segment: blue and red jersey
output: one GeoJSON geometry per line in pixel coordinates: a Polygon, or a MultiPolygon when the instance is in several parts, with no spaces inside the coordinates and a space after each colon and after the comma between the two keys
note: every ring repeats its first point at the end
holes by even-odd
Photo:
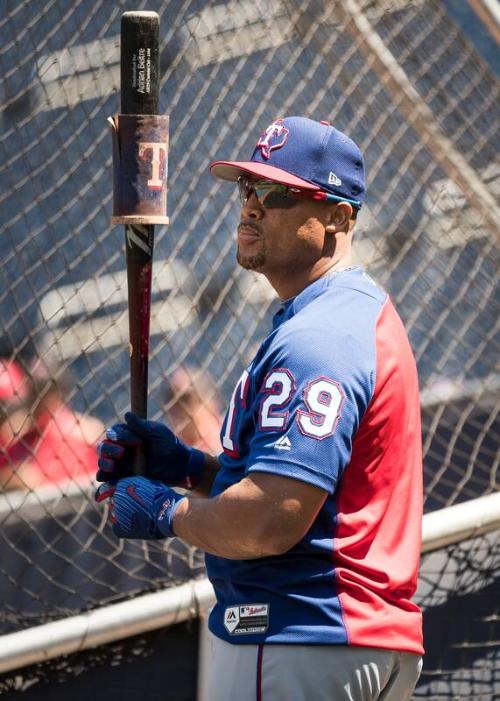
{"type": "Polygon", "coordinates": [[[206,554],[207,571],[218,598],[208,623],[213,634],[231,643],[348,644],[422,653],[422,624],[420,608],[410,600],[416,589],[421,540],[422,474],[420,408],[416,367],[404,327],[388,296],[358,267],[319,279],[282,306],[274,318],[272,330],[236,385],[222,429],[223,453],[211,496],[215,496],[253,472],[265,472],[300,480],[325,490],[327,497],[316,519],[302,540],[283,555],[237,561],[206,554]]]}

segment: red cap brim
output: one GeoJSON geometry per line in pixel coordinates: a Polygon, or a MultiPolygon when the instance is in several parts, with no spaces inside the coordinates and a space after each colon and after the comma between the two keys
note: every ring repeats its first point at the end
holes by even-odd
{"type": "Polygon", "coordinates": [[[279,168],[266,164],[258,162],[236,162],[216,161],[210,164],[211,173],[216,177],[226,180],[235,182],[241,176],[252,176],[256,178],[270,180],[289,186],[312,191],[316,191],[320,190],[319,186],[315,185],[279,168]]]}

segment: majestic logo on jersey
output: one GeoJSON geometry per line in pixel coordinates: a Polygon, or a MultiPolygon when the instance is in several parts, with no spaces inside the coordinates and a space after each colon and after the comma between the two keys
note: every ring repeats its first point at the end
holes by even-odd
{"type": "Polygon", "coordinates": [[[224,625],[227,631],[231,634],[244,634],[265,632],[267,630],[269,621],[269,604],[252,604],[248,605],[234,606],[226,608],[224,614],[224,625]]]}
{"type": "Polygon", "coordinates": [[[282,436],[275,442],[274,447],[275,449],[282,450],[291,450],[291,443],[288,437],[286,436],[282,436]]]}
{"type": "Polygon", "coordinates": [[[257,145],[261,150],[262,158],[269,159],[271,155],[271,151],[283,147],[287,140],[290,131],[284,126],[282,118],[269,125],[258,140],[257,145]]]}

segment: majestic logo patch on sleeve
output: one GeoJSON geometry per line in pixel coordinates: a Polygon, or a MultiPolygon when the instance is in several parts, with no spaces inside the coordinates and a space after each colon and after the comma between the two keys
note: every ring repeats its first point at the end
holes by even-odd
{"type": "Polygon", "coordinates": [[[291,450],[292,446],[290,441],[288,437],[286,435],[281,437],[274,443],[274,448],[280,450],[287,450],[287,451],[291,450]]]}
{"type": "Polygon", "coordinates": [[[242,634],[261,633],[266,631],[268,627],[269,611],[269,604],[250,604],[248,605],[234,606],[226,608],[224,614],[224,625],[227,631],[231,634],[242,634]]]}
{"type": "Polygon", "coordinates": [[[283,147],[287,140],[290,131],[285,127],[282,119],[279,119],[269,126],[268,126],[259,139],[256,146],[261,149],[262,158],[269,159],[271,155],[271,151],[283,147]]]}

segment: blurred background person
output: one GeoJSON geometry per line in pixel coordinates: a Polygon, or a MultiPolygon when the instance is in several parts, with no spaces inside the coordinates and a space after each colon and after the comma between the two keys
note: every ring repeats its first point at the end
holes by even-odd
{"type": "MultiPolygon", "coordinates": [[[[9,358],[0,358],[0,451],[2,451],[10,445],[20,430],[19,421],[21,408],[26,400],[29,390],[29,379],[20,363],[9,358]]],[[[2,464],[3,453],[0,453],[0,464],[2,464]]]]}
{"type": "Polygon", "coordinates": [[[174,432],[188,445],[217,456],[221,452],[220,433],[222,421],[222,407],[220,397],[214,381],[208,373],[198,368],[187,366],[180,366],[169,376],[163,396],[163,408],[168,422],[174,432]]]}
{"type": "Polygon", "coordinates": [[[4,437],[0,459],[0,485],[4,489],[31,489],[48,484],[60,484],[70,480],[87,483],[92,479],[96,461],[96,446],[103,433],[103,425],[98,419],[74,411],[66,401],[69,385],[68,375],[55,378],[41,362],[37,361],[29,374],[29,388],[22,402],[10,415],[4,437]]]}

